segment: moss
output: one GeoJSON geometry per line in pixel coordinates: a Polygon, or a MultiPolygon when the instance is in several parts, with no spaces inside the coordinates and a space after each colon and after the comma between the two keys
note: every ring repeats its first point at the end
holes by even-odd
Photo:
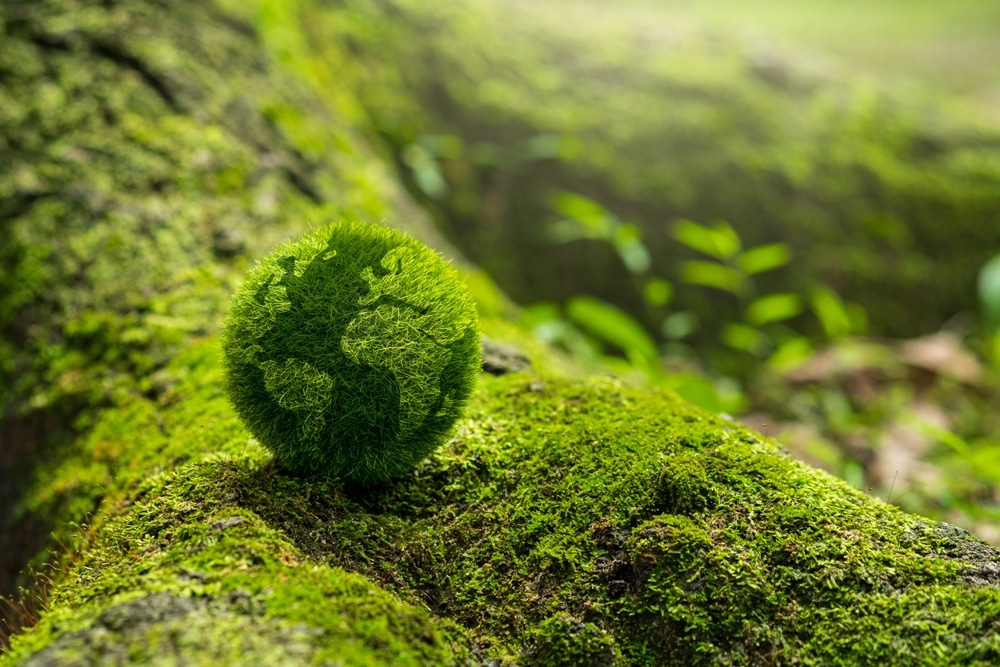
{"type": "Polygon", "coordinates": [[[455,271],[427,246],[396,230],[360,222],[341,222],[277,247],[250,272],[234,298],[223,332],[228,395],[251,432],[287,467],[300,473],[318,473],[361,482],[384,481],[404,472],[443,442],[463,409],[481,368],[481,356],[476,308],[455,271]]]}
{"type": "Polygon", "coordinates": [[[111,545],[96,545],[80,566],[77,582],[86,592],[54,603],[73,606],[56,607],[40,628],[16,648],[10,659],[25,665],[100,664],[204,664],[216,661],[228,664],[250,660],[259,664],[324,664],[332,660],[351,665],[406,664],[454,664],[471,652],[455,641],[460,634],[451,624],[438,622],[424,610],[406,604],[358,576],[315,564],[301,565],[296,549],[270,530],[237,513],[223,518],[208,517],[192,501],[189,492],[216,477],[211,466],[190,472],[207,476],[174,487],[170,484],[150,487],[150,492],[165,491],[157,506],[141,506],[134,515],[105,528],[115,538],[111,545]],[[148,512],[171,509],[184,518],[183,526],[167,526],[148,512]]]}
{"type": "Polygon", "coordinates": [[[44,0],[0,9],[0,196],[0,447],[18,455],[0,459],[0,595],[12,590],[11,579],[49,533],[43,517],[16,519],[13,514],[37,461],[52,460],[93,422],[96,407],[128,402],[136,391],[155,397],[177,380],[162,368],[187,340],[218,330],[229,298],[253,259],[289,236],[340,217],[388,221],[447,253],[450,246],[437,235],[344,108],[352,93],[342,87],[335,101],[286,50],[300,39],[285,32],[280,10],[261,35],[252,22],[261,2],[225,12],[215,4],[188,1],[168,4],[138,0],[112,5],[71,0],[44,0]]]}
{"type": "Polygon", "coordinates": [[[619,664],[621,657],[616,648],[611,636],[593,623],[586,623],[564,613],[560,613],[539,623],[530,634],[530,647],[525,656],[533,664],[549,667],[585,665],[601,667],[619,664]]]}
{"type": "Polygon", "coordinates": [[[58,498],[90,498],[89,503],[62,504],[61,519],[83,523],[87,504],[101,507],[78,536],[47,614],[36,629],[16,641],[11,663],[79,641],[62,637],[103,627],[102,614],[136,596],[160,593],[192,599],[200,622],[223,628],[233,596],[245,593],[262,616],[239,617],[266,636],[272,625],[326,629],[323,635],[299,634],[312,651],[341,655],[340,614],[309,605],[350,606],[351,594],[324,596],[315,590],[369,587],[375,607],[362,607],[347,645],[382,645],[369,632],[395,636],[394,650],[428,650],[532,664],[920,664],[929,652],[944,651],[938,664],[989,664],[999,657],[993,640],[1000,597],[997,552],[959,530],[904,514],[784,455],[775,445],[730,422],[701,412],[668,393],[636,391],[609,379],[570,380],[519,373],[483,377],[453,440],[397,482],[369,488],[289,475],[274,467],[265,451],[241,434],[221,392],[217,340],[208,339],[186,350],[169,368],[184,378],[158,401],[146,398],[104,415],[80,451],[46,482],[37,508],[59,506],[58,498]],[[396,613],[409,620],[392,626],[396,613]]]}
{"type": "Polygon", "coordinates": [[[266,54],[251,22],[203,3],[185,2],[167,7],[140,0],[121,7],[106,7],[70,0],[48,0],[0,10],[2,99],[0,106],[0,143],[6,156],[0,168],[0,230],[6,240],[0,253],[1,406],[8,411],[59,405],[69,399],[90,404],[109,401],[152,376],[187,336],[217,329],[229,296],[251,259],[291,235],[342,216],[374,220],[389,218],[439,248],[446,248],[403,192],[355,124],[334,110],[305,75],[290,72],[280,58],[266,54]]]}
{"type": "Polygon", "coordinates": [[[263,449],[247,442],[221,391],[221,371],[214,343],[193,346],[174,363],[188,377],[173,387],[163,404],[144,399],[105,415],[78,453],[44,484],[35,509],[45,512],[58,505],[61,517],[83,522],[99,504],[102,508],[82,529],[59,523],[71,549],[64,557],[67,579],[50,594],[52,610],[34,633],[24,636],[9,659],[27,664],[64,664],[87,654],[116,665],[131,659],[150,664],[179,659],[185,662],[231,661],[250,654],[263,663],[298,664],[338,659],[353,665],[382,664],[397,659],[406,664],[450,664],[470,651],[459,643],[461,632],[359,577],[305,558],[288,538],[243,506],[226,481],[236,474],[266,480],[277,474],[263,449]],[[147,607],[165,605],[175,611],[152,614],[147,607]],[[148,438],[150,427],[163,438],[148,438]],[[79,502],[59,503],[67,495],[79,502]]]}

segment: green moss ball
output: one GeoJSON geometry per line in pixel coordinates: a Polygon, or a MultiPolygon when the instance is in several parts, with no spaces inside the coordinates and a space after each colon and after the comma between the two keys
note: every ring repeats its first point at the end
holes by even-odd
{"type": "Polygon", "coordinates": [[[367,223],[347,222],[333,225],[279,246],[250,271],[233,299],[223,330],[226,384],[230,400],[252,434],[273,453],[278,462],[294,472],[326,475],[364,483],[376,483],[401,475],[444,442],[472,392],[482,361],[474,302],[455,271],[433,250],[399,231],[367,223]]]}

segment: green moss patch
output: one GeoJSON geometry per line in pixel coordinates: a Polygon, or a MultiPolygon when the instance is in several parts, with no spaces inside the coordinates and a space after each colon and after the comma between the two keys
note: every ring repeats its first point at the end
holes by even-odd
{"type": "MultiPolygon", "coordinates": [[[[103,504],[67,564],[67,574],[54,591],[52,612],[15,646],[15,656],[27,656],[69,633],[95,627],[103,613],[137,591],[195,598],[199,618],[231,613],[227,596],[244,591],[269,621],[330,629],[336,623],[307,602],[350,605],[351,595],[325,597],[314,590],[317,577],[334,591],[341,577],[371,588],[382,612],[357,612],[413,650],[425,645],[525,664],[923,664],[989,664],[998,658],[994,632],[1000,608],[1000,559],[992,548],[951,527],[904,514],[784,455],[770,443],[731,422],[705,414],[667,393],[634,391],[610,379],[572,381],[514,373],[496,378],[484,374],[453,439],[397,482],[373,486],[341,485],[329,479],[291,476],[272,465],[266,452],[242,436],[215,380],[220,372],[215,340],[207,340],[176,361],[189,377],[170,392],[171,409],[141,413],[142,398],[129,411],[107,413],[84,450],[49,482],[65,497],[103,497],[103,504]],[[154,456],[186,463],[157,475],[143,474],[138,462],[151,455],[143,445],[151,428],[169,433],[154,456]],[[133,418],[115,457],[99,459],[109,424],[133,418]]],[[[317,639],[310,650],[337,650],[317,639]]]]}
{"type": "Polygon", "coordinates": [[[241,3],[226,12],[217,3],[133,1],[112,5],[71,0],[44,0],[0,9],[0,260],[0,447],[11,456],[0,457],[0,595],[13,591],[13,579],[49,533],[44,516],[18,521],[13,515],[37,462],[58,460],[64,447],[94,422],[94,407],[128,403],[135,392],[160,397],[177,380],[162,369],[188,340],[219,329],[229,298],[253,259],[289,236],[342,217],[386,221],[446,251],[449,246],[431,231],[426,215],[411,203],[386,162],[370,146],[349,107],[354,94],[344,87],[319,83],[308,68],[288,57],[300,40],[294,20],[297,3],[279,3],[260,33],[251,21],[262,3],[241,3]]]}
{"type": "Polygon", "coordinates": [[[463,409],[480,370],[481,360],[476,308],[454,269],[431,249],[399,231],[365,223],[342,222],[277,247],[252,270],[234,298],[223,333],[229,397],[248,427],[285,467],[301,473],[316,473],[363,482],[383,481],[401,474],[442,443],[463,409]]]}

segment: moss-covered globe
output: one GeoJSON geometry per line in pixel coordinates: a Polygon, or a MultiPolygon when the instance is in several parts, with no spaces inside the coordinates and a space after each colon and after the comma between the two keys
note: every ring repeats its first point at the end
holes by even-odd
{"type": "Polygon", "coordinates": [[[229,398],[252,434],[287,468],[295,472],[322,475],[369,484],[400,476],[442,443],[457,420],[473,388],[482,361],[475,304],[455,271],[433,250],[401,232],[368,223],[346,222],[332,225],[279,246],[252,269],[234,297],[223,330],[224,365],[229,398]]]}

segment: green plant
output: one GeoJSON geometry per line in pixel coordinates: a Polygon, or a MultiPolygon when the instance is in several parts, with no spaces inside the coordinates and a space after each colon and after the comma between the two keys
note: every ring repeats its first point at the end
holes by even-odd
{"type": "MultiPolygon", "coordinates": [[[[680,268],[683,283],[718,289],[732,296],[739,312],[739,319],[725,324],[720,328],[720,340],[727,348],[763,359],[776,369],[786,369],[813,355],[813,345],[809,338],[787,324],[804,312],[808,303],[827,338],[833,340],[864,332],[867,326],[867,314],[858,304],[846,303],[827,285],[813,284],[806,299],[795,291],[767,292],[762,290],[758,275],[786,267],[791,261],[790,247],[783,243],[774,243],[745,248],[736,230],[725,221],[709,226],[683,220],[678,222],[673,231],[675,240],[706,257],[684,262],[680,268]]],[[[676,328],[683,334],[690,328],[675,326],[674,320],[691,316],[684,312],[671,314],[664,322],[664,334],[669,337],[676,328]]]]}
{"type": "Polygon", "coordinates": [[[996,368],[1000,369],[1000,255],[997,255],[984,265],[980,271],[978,278],[978,291],[986,338],[985,353],[996,368]]]}
{"type": "Polygon", "coordinates": [[[667,372],[661,363],[660,354],[655,341],[639,322],[617,307],[589,296],[581,295],[569,300],[565,307],[565,316],[557,304],[547,303],[532,304],[524,309],[524,320],[537,336],[548,343],[565,347],[580,361],[596,370],[608,370],[626,375],[637,373],[640,381],[647,385],[668,388],[692,403],[712,412],[740,413],[745,407],[745,398],[737,386],[726,378],[711,379],[703,373],[683,368],[675,368],[667,372]],[[627,361],[603,354],[605,345],[621,351],[627,361]]]}
{"type": "Polygon", "coordinates": [[[787,244],[777,243],[745,249],[738,234],[728,223],[719,222],[710,227],[684,220],[676,225],[673,235],[676,240],[708,258],[683,262],[681,269],[682,279],[685,283],[718,289],[733,296],[741,311],[742,321],[726,323],[721,330],[721,341],[727,346],[759,357],[775,348],[775,342],[764,328],[770,325],[797,317],[804,309],[801,296],[790,292],[760,294],[754,276],[780,268],[788,264],[791,254],[787,244]]]}
{"type": "Polygon", "coordinates": [[[471,394],[481,361],[476,308],[456,272],[429,248],[401,232],[366,223],[346,222],[329,226],[279,246],[252,269],[235,296],[223,330],[227,389],[232,403],[252,433],[282,465],[296,472],[325,474],[342,479],[374,484],[400,475],[442,443],[471,394]]]}
{"type": "Polygon", "coordinates": [[[649,270],[651,263],[650,253],[642,241],[640,231],[636,225],[622,221],[614,214],[598,203],[580,195],[563,191],[557,191],[551,201],[552,208],[566,217],[553,223],[548,230],[552,242],[563,243],[582,239],[601,240],[611,244],[630,273],[634,275],[642,275],[649,270]]]}
{"type": "MultiPolygon", "coordinates": [[[[563,216],[548,227],[548,237],[555,244],[588,239],[611,245],[632,278],[633,288],[643,295],[644,310],[634,316],[611,304],[586,295],[573,296],[562,309],[551,303],[536,304],[526,309],[526,321],[543,340],[566,347],[580,360],[620,371],[637,371],[646,384],[669,387],[699,406],[718,412],[741,412],[748,400],[739,385],[758,374],[764,365],[781,374],[814,355],[814,340],[788,324],[810,307],[826,339],[833,341],[865,332],[868,317],[859,305],[843,301],[831,287],[816,283],[803,295],[789,291],[769,292],[761,288],[757,276],[786,267],[792,258],[788,244],[774,243],[745,248],[740,236],[730,224],[721,221],[711,226],[683,220],[673,226],[673,239],[703,257],[679,263],[682,286],[709,287],[730,294],[734,317],[718,328],[718,343],[692,337],[699,327],[699,316],[691,310],[667,310],[675,295],[675,285],[653,273],[653,256],[643,240],[642,231],[591,199],[560,190],[550,198],[552,209],[563,216]],[[628,364],[602,354],[605,345],[622,352],[628,364]],[[715,374],[712,380],[692,360],[701,359],[715,374]],[[659,322],[659,332],[651,333],[649,324],[659,322]],[[661,356],[668,358],[669,372],[663,367],[661,356]]],[[[683,288],[680,297],[690,296],[683,288]]]]}
{"type": "MultiPolygon", "coordinates": [[[[710,226],[682,219],[673,228],[673,239],[704,257],[680,263],[682,283],[721,290],[731,295],[740,313],[739,320],[727,322],[720,329],[721,342],[728,348],[749,353],[758,359],[770,353],[778,363],[791,363],[808,355],[813,350],[807,339],[782,324],[800,315],[809,303],[828,338],[834,339],[863,331],[866,325],[865,312],[855,304],[845,304],[835,292],[825,285],[814,285],[806,299],[794,292],[762,292],[756,279],[758,275],[785,267],[792,259],[788,244],[775,243],[746,248],[736,230],[729,223],[719,222],[710,226]]],[[[652,256],[637,226],[622,220],[599,203],[578,194],[558,190],[551,200],[552,209],[564,216],[549,226],[549,240],[559,243],[588,239],[606,243],[613,247],[630,275],[646,306],[645,321],[662,321],[661,332],[669,344],[686,338],[698,328],[698,316],[685,310],[666,313],[665,308],[674,297],[674,285],[652,273],[652,256]]],[[[613,344],[618,343],[597,333],[598,337],[613,344]]]]}

